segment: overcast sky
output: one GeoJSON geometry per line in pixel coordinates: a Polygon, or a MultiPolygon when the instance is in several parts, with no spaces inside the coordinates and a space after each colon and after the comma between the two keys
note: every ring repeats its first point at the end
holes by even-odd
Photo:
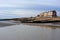
{"type": "Polygon", "coordinates": [[[40,13],[40,12],[52,10],[56,10],[58,13],[59,16],[60,8],[60,3],[59,5],[60,1],[60,0],[0,0],[0,18],[7,18],[20,17],[27,17],[34,16],[40,13]]]}

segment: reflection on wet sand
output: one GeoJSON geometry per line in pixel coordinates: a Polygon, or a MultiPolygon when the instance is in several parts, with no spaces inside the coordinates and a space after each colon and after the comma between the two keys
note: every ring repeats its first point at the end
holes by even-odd
{"type": "Polygon", "coordinates": [[[60,28],[60,25],[55,23],[22,23],[26,25],[35,26],[42,27],[49,28],[53,29],[60,28]]]}
{"type": "Polygon", "coordinates": [[[42,27],[48,28],[57,29],[55,28],[60,28],[60,26],[54,26],[50,25],[52,26],[48,25],[42,25],[42,27]]]}
{"type": "MultiPolygon", "coordinates": [[[[3,24],[8,23],[5,25],[10,24],[16,24],[12,26],[8,26],[1,28],[0,29],[0,40],[60,40],[60,29],[57,28],[60,28],[60,26],[55,24],[47,23],[43,24],[45,23],[16,23],[15,21],[13,22],[9,21],[11,22],[6,21],[2,21],[2,23],[5,23],[3,24]],[[20,25],[15,25],[18,24],[20,25]]],[[[0,21],[0,23],[1,23],[1,22],[0,21]]]]}

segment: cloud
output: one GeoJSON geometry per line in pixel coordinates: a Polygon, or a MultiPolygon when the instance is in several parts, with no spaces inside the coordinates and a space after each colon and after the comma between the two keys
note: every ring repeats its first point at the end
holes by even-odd
{"type": "Polygon", "coordinates": [[[36,16],[39,11],[33,10],[16,10],[12,11],[9,13],[17,15],[21,17],[27,17],[36,16]]]}
{"type": "Polygon", "coordinates": [[[60,0],[0,0],[0,14],[3,15],[4,13],[5,16],[9,15],[7,16],[12,17],[12,14],[15,18],[17,16],[20,17],[25,17],[36,16],[38,14],[43,11],[54,10],[60,11],[60,4],[59,6],[60,0]],[[15,14],[16,16],[14,16],[15,14]]]}
{"type": "Polygon", "coordinates": [[[58,6],[56,7],[60,6],[59,4],[60,2],[59,3],[60,0],[0,0],[0,8],[1,6],[6,7],[12,7],[10,6],[15,7],[23,7],[31,5],[40,5],[53,6],[58,6]]]}
{"type": "Polygon", "coordinates": [[[44,5],[48,6],[46,5],[54,6],[60,6],[59,4],[60,2],[60,0],[0,0],[0,4],[4,4],[13,5],[17,5],[15,6],[19,5],[23,6],[22,5],[26,6],[30,5],[34,4],[33,5],[37,4],[38,6],[38,4],[40,5],[44,5]]]}

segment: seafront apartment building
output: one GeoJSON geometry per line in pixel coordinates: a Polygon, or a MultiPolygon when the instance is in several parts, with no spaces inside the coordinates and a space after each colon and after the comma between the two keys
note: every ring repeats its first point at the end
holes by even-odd
{"type": "Polygon", "coordinates": [[[57,17],[57,13],[54,9],[53,11],[44,12],[39,14],[39,15],[36,16],[38,17],[57,17]]]}

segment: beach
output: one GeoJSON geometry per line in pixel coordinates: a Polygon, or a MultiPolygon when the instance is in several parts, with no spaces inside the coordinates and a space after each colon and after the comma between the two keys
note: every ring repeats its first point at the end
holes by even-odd
{"type": "MultiPolygon", "coordinates": [[[[45,26],[45,25],[51,25],[51,24],[44,24],[44,26],[40,26],[43,25],[43,24],[38,24],[38,23],[36,23],[34,24],[34,23],[21,23],[16,21],[0,21],[1,24],[0,24],[0,40],[60,40],[60,28],[57,27],[57,26],[45,26]]],[[[53,24],[52,25],[53,25],[53,24]]],[[[56,24],[55,24],[56,25],[56,24]]]]}

